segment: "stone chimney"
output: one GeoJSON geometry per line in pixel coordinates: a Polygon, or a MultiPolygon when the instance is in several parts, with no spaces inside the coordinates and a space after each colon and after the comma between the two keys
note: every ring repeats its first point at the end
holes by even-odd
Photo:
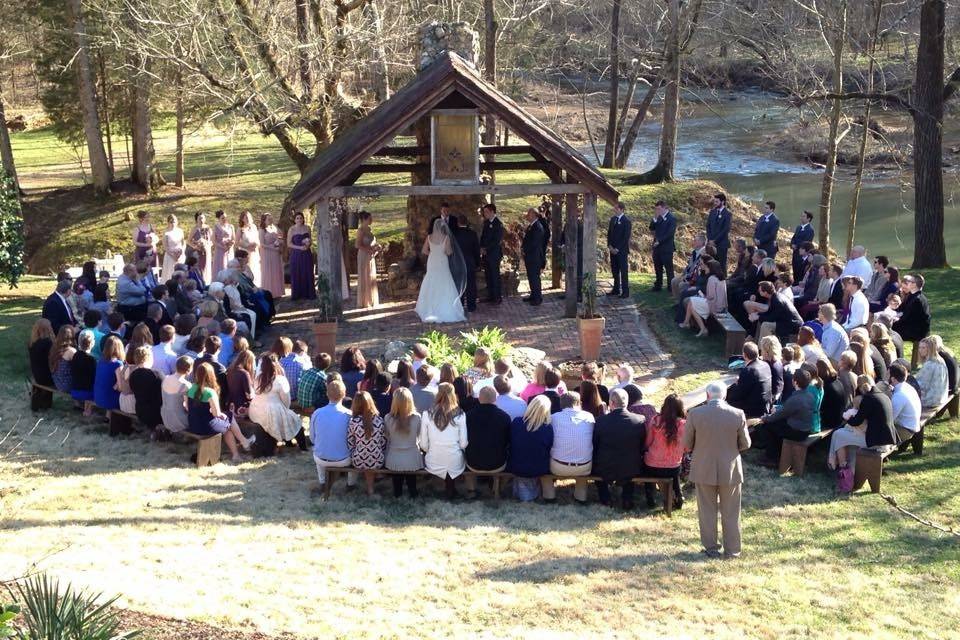
{"type": "Polygon", "coordinates": [[[420,30],[420,41],[419,70],[423,70],[443,54],[448,51],[456,53],[476,68],[479,57],[479,34],[470,27],[469,23],[464,22],[442,23],[433,21],[422,26],[420,30]]]}

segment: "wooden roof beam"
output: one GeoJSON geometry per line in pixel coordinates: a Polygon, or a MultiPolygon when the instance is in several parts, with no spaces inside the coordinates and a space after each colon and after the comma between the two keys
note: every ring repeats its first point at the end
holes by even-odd
{"type": "Polygon", "coordinates": [[[591,193],[587,185],[566,183],[564,184],[541,183],[537,184],[526,184],[486,185],[482,184],[460,185],[361,185],[332,187],[326,196],[331,198],[352,197],[412,196],[496,195],[509,196],[591,193]]]}

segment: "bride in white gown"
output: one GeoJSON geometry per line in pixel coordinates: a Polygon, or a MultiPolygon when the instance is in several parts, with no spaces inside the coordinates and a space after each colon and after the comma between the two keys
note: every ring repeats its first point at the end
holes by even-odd
{"type": "Polygon", "coordinates": [[[422,282],[415,310],[424,323],[445,323],[460,322],[466,319],[461,301],[465,283],[465,262],[457,244],[453,239],[449,228],[440,218],[433,223],[432,233],[428,235],[423,244],[422,253],[428,256],[426,273],[422,282]],[[456,275],[460,276],[459,284],[456,275]]]}

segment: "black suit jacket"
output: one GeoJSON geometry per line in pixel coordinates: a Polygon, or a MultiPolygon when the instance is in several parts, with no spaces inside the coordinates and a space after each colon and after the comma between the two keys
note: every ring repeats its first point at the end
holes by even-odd
{"type": "Polygon", "coordinates": [[[813,241],[815,233],[812,225],[808,224],[806,225],[797,225],[791,240],[791,246],[793,249],[794,253],[797,253],[801,244],[813,241]]]}
{"type": "Polygon", "coordinates": [[[741,369],[737,382],[728,389],[727,398],[728,403],[744,411],[747,417],[761,417],[767,413],[772,399],[772,378],[769,365],[758,359],[741,369]]]}
{"type": "Polygon", "coordinates": [[[796,309],[791,305],[787,304],[775,293],[768,302],[769,303],[768,310],[758,314],[758,318],[759,322],[776,322],[776,336],[782,337],[797,333],[803,323],[802,319],[796,309]]]}
{"type": "Polygon", "coordinates": [[[476,232],[469,228],[457,226],[453,231],[454,238],[462,253],[468,270],[475,270],[480,263],[480,247],[478,238],[476,232]]]}
{"type": "Polygon", "coordinates": [[[892,326],[893,330],[900,334],[904,341],[918,341],[929,335],[931,316],[928,302],[924,293],[921,291],[915,294],[908,295],[900,308],[901,316],[892,326]]]}
{"type": "Polygon", "coordinates": [[[754,235],[755,243],[757,247],[766,251],[770,258],[777,252],[777,237],[780,226],[780,222],[775,214],[771,214],[769,220],[765,221],[762,215],[757,222],[754,235]]]}
{"type": "Polygon", "coordinates": [[[56,293],[52,293],[46,299],[42,308],[42,317],[50,321],[55,335],[63,325],[68,325],[75,324],[72,313],[67,306],[70,303],[65,303],[56,293]]]}
{"type": "Polygon", "coordinates": [[[713,209],[709,212],[706,227],[706,233],[708,242],[712,242],[717,249],[729,248],[730,245],[729,236],[732,220],[732,213],[724,206],[722,207],[713,209]]]}
{"type": "Polygon", "coordinates": [[[676,219],[672,212],[668,211],[662,218],[655,217],[651,222],[649,226],[650,231],[654,233],[654,241],[659,244],[653,249],[654,253],[660,256],[663,261],[672,260],[672,256],[675,251],[675,235],[677,224],[676,219]]]}
{"type": "Polygon", "coordinates": [[[625,256],[629,253],[630,244],[630,240],[632,232],[632,223],[629,217],[624,216],[612,216],[608,224],[607,237],[607,245],[618,250],[618,255],[625,256]]]}
{"type": "Polygon", "coordinates": [[[503,252],[503,243],[504,227],[499,217],[495,217],[489,221],[485,220],[483,226],[480,238],[480,247],[485,250],[488,257],[494,259],[502,258],[503,252]]]}
{"type": "Polygon", "coordinates": [[[495,405],[491,404],[480,404],[466,413],[466,422],[468,438],[468,445],[465,451],[466,462],[471,468],[481,470],[492,470],[500,467],[507,462],[511,420],[508,414],[495,405]]]}
{"type": "Polygon", "coordinates": [[[631,413],[623,409],[617,409],[597,418],[593,434],[593,464],[591,473],[608,481],[632,478],[641,473],[645,443],[646,429],[643,416],[631,413]]]}
{"type": "Polygon", "coordinates": [[[560,397],[557,391],[551,390],[547,390],[540,394],[538,394],[546,397],[550,401],[551,407],[551,415],[559,412],[562,410],[560,402],[560,397]]]}
{"type": "Polygon", "coordinates": [[[837,278],[832,286],[828,302],[834,305],[837,310],[841,310],[843,307],[844,292],[841,278],[837,278]]]}
{"type": "Polygon", "coordinates": [[[539,218],[530,223],[524,233],[522,241],[522,251],[525,265],[531,265],[543,269],[545,266],[545,232],[541,221],[539,218]]]}

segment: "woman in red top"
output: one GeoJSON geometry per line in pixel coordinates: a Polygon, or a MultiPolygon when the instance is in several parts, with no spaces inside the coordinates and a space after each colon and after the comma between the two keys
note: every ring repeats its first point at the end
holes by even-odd
{"type": "MultiPolygon", "coordinates": [[[[665,398],[659,413],[651,419],[646,429],[643,476],[673,479],[674,510],[682,507],[683,499],[679,481],[683,454],[684,452],[682,443],[686,414],[682,400],[675,394],[670,394],[665,398]]],[[[655,504],[653,484],[645,484],[647,505],[652,508],[655,504]]]]}

